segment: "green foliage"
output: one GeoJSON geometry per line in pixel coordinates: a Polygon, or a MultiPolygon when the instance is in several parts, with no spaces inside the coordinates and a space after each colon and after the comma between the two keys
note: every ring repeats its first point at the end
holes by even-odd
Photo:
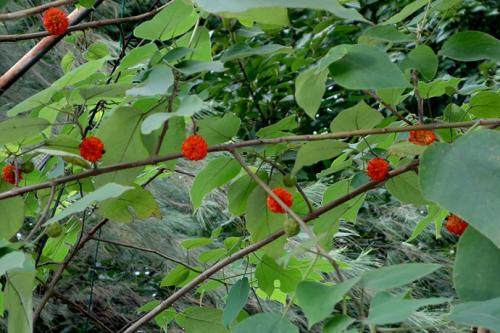
{"type": "Polygon", "coordinates": [[[298,328],[291,323],[288,319],[284,317],[280,314],[274,313],[260,313],[246,319],[234,327],[232,331],[234,333],[249,333],[258,331],[264,333],[297,333],[299,332],[298,328]]]}

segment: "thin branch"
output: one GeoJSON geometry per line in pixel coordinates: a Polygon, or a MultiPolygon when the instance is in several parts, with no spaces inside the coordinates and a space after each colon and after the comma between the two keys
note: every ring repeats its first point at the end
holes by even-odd
{"type": "Polygon", "coordinates": [[[29,241],[35,234],[37,230],[41,227],[45,220],[50,209],[50,207],[55,196],[56,188],[54,185],[51,189],[50,195],[47,203],[39,219],[26,238],[26,242],[30,242],[29,241]]]}
{"type": "MultiPolygon", "coordinates": [[[[500,119],[487,119],[466,122],[448,123],[440,123],[402,127],[392,127],[332,133],[319,135],[301,135],[267,139],[257,139],[227,144],[213,146],[208,149],[209,152],[214,152],[229,151],[239,148],[264,145],[286,142],[309,141],[316,141],[345,138],[360,136],[382,134],[405,132],[416,130],[428,129],[429,130],[445,128],[466,128],[474,126],[487,126],[500,125],[500,119]]],[[[42,189],[90,177],[133,168],[150,165],[154,165],[159,163],[181,158],[182,153],[175,153],[157,157],[152,157],[142,160],[121,163],[117,164],[89,170],[76,174],[60,177],[47,182],[16,188],[0,193],[0,200],[6,199],[42,189]]]]}
{"type": "Polygon", "coordinates": [[[410,121],[404,117],[391,105],[382,100],[378,95],[370,90],[366,89],[362,91],[364,92],[376,100],[386,108],[395,116],[400,120],[401,120],[405,122],[409,125],[413,125],[411,121],[410,121]]]}
{"type": "MultiPolygon", "coordinates": [[[[111,244],[128,248],[135,249],[141,251],[155,254],[167,260],[178,264],[196,273],[201,273],[203,272],[177,259],[160,252],[154,249],[139,246],[114,240],[104,239],[96,237],[92,237],[92,239],[111,244]]],[[[223,284],[227,284],[226,282],[220,279],[214,278],[210,278],[223,284]]]]}
{"type": "MultiPolygon", "coordinates": [[[[84,30],[92,28],[96,28],[111,25],[119,25],[124,23],[140,21],[152,17],[165,7],[163,6],[148,12],[134,16],[122,18],[105,19],[97,21],[88,22],[76,25],[70,26],[65,34],[71,33],[69,32],[84,30]]],[[[50,33],[46,31],[40,31],[40,32],[12,35],[0,35],[0,42],[18,42],[16,41],[35,39],[50,36],[50,33]]]]}
{"type": "Polygon", "coordinates": [[[418,108],[418,113],[420,125],[424,123],[424,102],[422,97],[421,96],[418,86],[418,78],[417,71],[413,69],[412,73],[412,77],[414,88],[414,93],[417,100],[418,108]]]}
{"type": "Polygon", "coordinates": [[[75,309],[93,322],[99,327],[106,332],[110,333],[114,333],[114,331],[107,326],[94,314],[86,310],[85,308],[64,296],[56,291],[53,291],[53,296],[69,306],[75,309]]]}
{"type": "Polygon", "coordinates": [[[42,5],[14,12],[0,14],[0,22],[22,18],[35,15],[44,11],[49,8],[70,5],[78,0],[58,0],[56,1],[50,2],[42,5]]]}
{"type": "MultiPolygon", "coordinates": [[[[280,230],[270,235],[266,238],[238,251],[231,256],[215,264],[187,284],[169,297],[152,310],[127,327],[119,331],[125,333],[130,333],[134,332],[163,311],[171,306],[175,302],[211,276],[232,263],[244,257],[249,254],[254,252],[280,238],[285,234],[284,230],[280,230]]],[[[376,182],[370,182],[362,186],[350,193],[333,201],[317,210],[313,213],[307,215],[303,220],[305,223],[311,221],[328,211],[371,189],[375,188],[385,181],[378,181],[376,182]]],[[[386,180],[394,177],[414,169],[418,166],[418,161],[415,161],[404,167],[390,172],[386,180]]]]}
{"type": "MultiPolygon", "coordinates": [[[[173,105],[176,97],[178,93],[179,89],[180,82],[178,74],[174,71],[174,81],[172,90],[172,94],[169,96],[167,109],[167,113],[172,113],[173,109],[173,105]]],[[[163,142],[166,134],[168,130],[169,123],[168,118],[163,125],[161,133],[158,140],[156,149],[155,150],[155,155],[158,155],[160,153],[163,142]]]]}

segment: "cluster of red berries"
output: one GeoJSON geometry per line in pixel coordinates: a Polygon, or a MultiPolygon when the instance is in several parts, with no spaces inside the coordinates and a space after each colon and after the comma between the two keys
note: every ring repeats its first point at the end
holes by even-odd
{"type": "Polygon", "coordinates": [[[386,179],[388,175],[390,170],[390,166],[389,162],[382,158],[377,157],[370,160],[367,165],[366,172],[372,181],[382,181],[386,179]]]}
{"type": "Polygon", "coordinates": [[[436,139],[436,136],[434,132],[430,130],[413,130],[415,131],[410,131],[409,136],[409,141],[414,144],[418,145],[425,146],[432,144],[436,139]]]}
{"type": "Polygon", "coordinates": [[[50,8],[44,12],[43,17],[43,24],[46,30],[52,35],[63,35],[67,30],[69,26],[69,21],[66,13],[58,8],[50,8]]]}
{"type": "Polygon", "coordinates": [[[464,233],[468,226],[468,223],[456,215],[452,214],[448,216],[446,220],[445,227],[449,232],[458,236],[460,236],[464,233]]]}
{"type": "Polygon", "coordinates": [[[104,148],[104,144],[98,137],[91,136],[83,139],[79,146],[80,155],[85,159],[90,162],[94,163],[101,159],[105,152],[104,148]]]}
{"type": "Polygon", "coordinates": [[[182,147],[182,154],[186,159],[196,161],[204,159],[207,155],[208,151],[208,144],[202,136],[198,135],[191,135],[183,142],[182,147]]]}
{"type": "Polygon", "coordinates": [[[20,169],[16,169],[15,165],[9,164],[3,168],[2,173],[2,179],[7,182],[11,184],[16,185],[23,179],[22,172],[20,169]],[[17,176],[16,178],[16,174],[17,172],[17,176]]]}
{"type": "MultiPolygon", "coordinates": [[[[273,193],[284,203],[290,208],[293,204],[293,195],[285,189],[281,187],[276,187],[278,188],[273,189],[273,193]]],[[[285,210],[270,194],[267,198],[267,206],[270,211],[274,213],[283,214],[285,213],[285,210]]]]}

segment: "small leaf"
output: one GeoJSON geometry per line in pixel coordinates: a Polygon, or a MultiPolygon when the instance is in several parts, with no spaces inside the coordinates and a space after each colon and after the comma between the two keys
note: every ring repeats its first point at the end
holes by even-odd
{"type": "Polygon", "coordinates": [[[245,43],[239,43],[229,48],[222,54],[221,59],[224,62],[236,59],[240,59],[252,56],[261,56],[277,54],[282,53],[287,53],[293,50],[289,47],[277,44],[269,44],[263,45],[256,47],[252,47],[245,43]]]}
{"type": "Polygon", "coordinates": [[[236,318],[247,302],[250,290],[249,282],[247,277],[246,277],[236,282],[231,288],[228,294],[226,304],[223,312],[222,321],[226,327],[230,325],[236,318]]]}
{"type": "MultiPolygon", "coordinates": [[[[0,219],[1,228],[0,229],[0,239],[4,239],[8,240],[16,234],[22,226],[24,220],[25,210],[25,205],[24,200],[20,197],[14,197],[4,200],[0,200],[0,212],[2,212],[0,219]]],[[[12,186],[11,186],[2,180],[0,180],[0,192],[3,192],[12,189],[12,186]]]]}
{"type": "Polygon", "coordinates": [[[413,41],[416,37],[399,31],[396,27],[388,25],[383,25],[381,26],[376,26],[370,27],[364,31],[362,37],[367,38],[389,42],[400,43],[413,41]]]}
{"type": "Polygon", "coordinates": [[[183,240],[180,244],[183,247],[188,250],[189,250],[209,245],[213,243],[212,239],[208,238],[202,237],[200,238],[196,238],[183,240]]]}
{"type": "Polygon", "coordinates": [[[341,112],[335,117],[330,126],[331,133],[332,132],[351,131],[355,130],[366,129],[370,129],[376,126],[384,119],[381,113],[368,106],[364,101],[360,101],[358,104],[341,112]]]}
{"type": "Polygon", "coordinates": [[[237,116],[232,113],[226,113],[223,118],[215,117],[207,117],[202,119],[197,122],[199,129],[198,133],[206,140],[209,145],[212,145],[220,143],[226,142],[232,139],[237,133],[241,124],[241,120],[237,116]]]}
{"type": "Polygon", "coordinates": [[[138,219],[143,220],[152,216],[159,217],[161,215],[159,207],[153,195],[148,191],[140,187],[135,187],[134,189],[127,191],[117,198],[114,198],[106,200],[100,204],[99,211],[101,215],[111,220],[115,221],[128,223],[138,219]]]}
{"type": "Polygon", "coordinates": [[[386,187],[389,192],[400,201],[403,203],[409,203],[417,206],[426,204],[427,200],[422,196],[418,175],[414,172],[407,172],[392,178],[386,182],[386,187]]]}
{"type": "Polygon", "coordinates": [[[425,45],[419,45],[410,52],[405,60],[402,64],[403,69],[416,69],[420,73],[421,73],[426,80],[432,80],[437,73],[438,65],[438,58],[434,52],[429,46],[425,45]]]}
{"type": "Polygon", "coordinates": [[[258,281],[259,288],[271,296],[275,287],[274,282],[279,279],[280,285],[279,289],[284,292],[293,292],[302,278],[302,274],[299,269],[291,268],[286,268],[280,265],[272,258],[267,255],[264,255],[258,264],[255,271],[255,276],[258,281]]]}
{"type": "Polygon", "coordinates": [[[195,74],[202,72],[221,72],[225,71],[224,64],[219,61],[211,61],[211,62],[191,60],[180,62],[176,67],[180,72],[187,76],[195,74]]]}
{"type": "Polygon", "coordinates": [[[297,154],[296,160],[292,172],[294,176],[302,167],[312,165],[320,161],[325,160],[331,159],[339,155],[348,147],[347,143],[341,141],[335,140],[323,140],[319,141],[312,141],[302,145],[297,154]]]}
{"type": "Polygon", "coordinates": [[[323,333],[343,333],[355,320],[345,315],[334,315],[334,316],[326,321],[323,328],[323,333]]]}
{"type": "Polygon", "coordinates": [[[441,267],[440,265],[436,264],[412,263],[382,267],[378,269],[366,272],[361,279],[361,284],[365,287],[376,291],[392,289],[403,286],[432,273],[441,267]]]}
{"type": "Polygon", "coordinates": [[[500,93],[491,91],[482,91],[475,95],[471,99],[469,105],[469,112],[473,114],[477,118],[500,118],[500,93]]]}
{"type": "Polygon", "coordinates": [[[177,265],[163,278],[160,284],[160,288],[161,287],[180,286],[188,277],[190,273],[189,269],[182,265],[177,265]]]}
{"type": "Polygon", "coordinates": [[[172,71],[168,66],[164,65],[157,65],[151,69],[151,71],[145,80],[145,81],[139,84],[135,87],[130,89],[126,92],[127,96],[150,96],[165,95],[170,87],[174,81],[174,77],[172,71]]]}

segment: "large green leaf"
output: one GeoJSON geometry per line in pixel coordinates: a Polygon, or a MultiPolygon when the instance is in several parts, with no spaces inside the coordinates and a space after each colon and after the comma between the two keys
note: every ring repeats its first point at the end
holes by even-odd
{"type": "Polygon", "coordinates": [[[452,144],[434,144],[427,149],[422,158],[419,175],[421,186],[424,196],[428,199],[436,202],[448,210],[458,215],[467,221],[485,236],[492,240],[495,245],[500,248],[500,229],[498,225],[498,216],[500,216],[500,177],[493,176],[500,174],[500,132],[489,130],[477,130],[462,137],[452,144]]]}
{"type": "Polygon", "coordinates": [[[461,300],[465,302],[474,301],[483,301],[494,298],[500,297],[500,279],[498,278],[500,273],[500,250],[488,239],[471,227],[469,227],[461,237],[458,247],[453,273],[454,285],[461,300]]]}
{"type": "Polygon", "coordinates": [[[153,40],[158,40],[165,41],[183,34],[193,27],[197,23],[198,17],[192,5],[187,0],[175,0],[170,3],[152,19],[142,23],[134,29],[134,36],[142,39],[153,40]]]}
{"type": "Polygon", "coordinates": [[[348,51],[347,55],[335,62],[330,67],[330,71],[335,81],[340,85],[348,89],[372,89],[395,88],[406,88],[410,86],[409,82],[405,78],[398,66],[391,62],[387,54],[382,50],[377,47],[369,45],[357,44],[359,45],[346,45],[348,51]]]}
{"type": "Polygon", "coordinates": [[[469,112],[478,118],[500,118],[500,92],[488,91],[481,91],[476,95],[471,98],[469,105],[469,112]]]}
{"type": "Polygon", "coordinates": [[[0,145],[13,142],[18,142],[22,140],[38,134],[51,124],[45,119],[40,118],[22,117],[14,117],[16,118],[11,118],[4,121],[0,122],[0,145]]]}
{"type": "Polygon", "coordinates": [[[146,66],[148,62],[151,57],[159,48],[152,42],[142,46],[136,47],[129,50],[123,59],[122,59],[118,68],[121,70],[125,70],[131,68],[133,68],[139,65],[146,66]]]}
{"type": "Polygon", "coordinates": [[[255,181],[248,175],[244,175],[235,181],[229,186],[227,195],[228,201],[228,208],[230,212],[234,215],[241,215],[245,213],[247,206],[248,198],[254,189],[257,185],[255,181]]]}
{"type": "Polygon", "coordinates": [[[113,183],[109,183],[86,195],[72,204],[66,208],[59,214],[55,216],[48,220],[46,224],[50,224],[61,220],[73,214],[81,212],[91,205],[97,202],[101,202],[110,198],[117,198],[125,192],[132,189],[134,188],[129,186],[124,186],[117,184],[113,183]]]}
{"type": "Polygon", "coordinates": [[[452,310],[448,318],[457,323],[470,326],[483,327],[490,329],[497,332],[500,332],[500,297],[489,300],[480,302],[469,302],[460,304],[453,306],[452,310]]]}
{"type": "Polygon", "coordinates": [[[174,82],[174,78],[172,70],[167,65],[158,65],[152,68],[151,71],[147,77],[144,82],[142,82],[135,87],[130,89],[126,92],[128,96],[151,96],[164,95],[167,93],[168,89],[174,82]]]}
{"type": "Polygon", "coordinates": [[[131,222],[137,219],[145,219],[153,216],[158,217],[160,216],[160,209],[153,195],[148,191],[140,187],[135,187],[134,189],[127,191],[117,198],[108,199],[100,204],[99,211],[101,215],[111,220],[121,222],[131,222]]]}
{"type": "Polygon", "coordinates": [[[418,10],[429,3],[429,0],[415,0],[406,6],[398,13],[391,17],[382,24],[386,25],[398,23],[404,20],[418,10]]]}
{"type": "Polygon", "coordinates": [[[231,12],[235,13],[242,12],[255,8],[277,7],[300,8],[309,8],[329,11],[336,16],[342,18],[349,20],[366,21],[356,10],[343,7],[337,0],[195,0],[196,3],[205,10],[212,13],[231,12]]]}
{"type": "Polygon", "coordinates": [[[222,12],[218,13],[221,17],[228,18],[235,18],[239,20],[242,24],[248,27],[253,27],[254,23],[263,24],[266,28],[271,27],[279,27],[291,25],[288,18],[288,12],[287,8],[277,7],[268,7],[266,8],[254,8],[241,12],[222,12]]]}
{"type": "Polygon", "coordinates": [[[229,48],[222,54],[221,59],[223,61],[227,61],[249,57],[254,56],[261,56],[282,53],[286,52],[290,52],[292,49],[289,47],[277,44],[268,44],[260,46],[254,47],[249,46],[247,43],[239,43],[229,48]]]}
{"type": "Polygon", "coordinates": [[[243,320],[242,322],[235,326],[231,333],[253,333],[257,332],[262,333],[299,333],[299,329],[290,322],[287,318],[282,316],[282,314],[278,313],[260,313],[243,320]]]}
{"type": "Polygon", "coordinates": [[[15,106],[7,112],[7,115],[11,117],[18,115],[22,113],[30,111],[37,108],[51,104],[53,101],[54,94],[57,92],[57,89],[51,86],[51,87],[41,91],[34,95],[26,99],[15,106]]]}
{"type": "Polygon", "coordinates": [[[271,296],[275,288],[275,282],[276,280],[280,281],[280,285],[279,289],[283,292],[293,292],[302,278],[302,273],[297,268],[285,267],[277,263],[274,259],[267,255],[264,255],[257,265],[255,272],[255,277],[258,281],[258,285],[267,295],[271,296]]]}
{"type": "Polygon", "coordinates": [[[185,333],[230,333],[223,325],[221,319],[222,315],[222,311],[214,308],[206,307],[197,307],[193,306],[186,309],[181,313],[177,315],[175,319],[177,323],[183,328],[185,333]]]}
{"type": "Polygon", "coordinates": [[[207,61],[212,61],[212,50],[211,45],[210,34],[209,30],[205,27],[198,27],[193,36],[193,33],[186,34],[177,40],[176,43],[177,47],[185,47],[194,51],[188,57],[189,60],[207,61]]]}
{"type": "Polygon", "coordinates": [[[250,287],[247,276],[242,279],[237,281],[231,288],[228,294],[226,303],[225,307],[223,311],[222,322],[226,327],[230,325],[237,317],[241,310],[243,309],[247,302],[250,290],[250,287]]]}
{"type": "Polygon", "coordinates": [[[240,164],[234,159],[230,157],[222,157],[210,161],[206,167],[196,176],[190,192],[193,206],[195,209],[200,207],[203,199],[206,195],[216,188],[225,184],[239,174],[241,168],[240,164]]]}
{"type": "Polygon", "coordinates": [[[500,61],[500,41],[494,37],[486,33],[478,31],[463,31],[455,34],[448,39],[447,39],[439,53],[444,56],[461,61],[469,61],[490,60],[498,62],[500,61]]]}
{"type": "Polygon", "coordinates": [[[308,143],[302,145],[297,154],[296,160],[291,174],[296,174],[302,167],[312,165],[320,161],[330,159],[335,157],[341,154],[348,146],[348,144],[344,142],[336,140],[323,140],[319,141],[306,142],[308,143]]]}
{"type": "Polygon", "coordinates": [[[378,124],[384,119],[381,113],[368,106],[364,101],[360,101],[358,104],[341,112],[335,117],[330,126],[331,132],[350,131],[364,129],[369,129],[374,127],[378,124]]]}
{"type": "Polygon", "coordinates": [[[414,300],[416,299],[408,299],[404,298],[404,294],[397,296],[393,296],[385,292],[379,292],[373,299],[370,308],[368,319],[369,322],[374,325],[382,325],[399,323],[405,320],[420,308],[425,306],[442,304],[450,300],[446,298],[433,298],[414,300]]]}
{"type": "Polygon", "coordinates": [[[199,127],[199,134],[204,137],[208,144],[211,145],[226,142],[233,138],[237,133],[241,124],[241,120],[237,116],[232,113],[226,113],[223,118],[215,117],[207,117],[200,120],[197,123],[199,127]]]}
{"type": "Polygon", "coordinates": [[[360,37],[360,41],[370,39],[383,41],[388,42],[400,43],[405,42],[412,42],[416,37],[399,31],[396,27],[387,25],[383,25],[381,26],[373,26],[364,31],[362,36],[360,37]]]}
{"type": "Polygon", "coordinates": [[[8,253],[0,257],[0,276],[3,276],[6,272],[24,267],[26,256],[23,252],[19,251],[15,251],[8,253]]]}
{"type": "Polygon", "coordinates": [[[309,327],[310,328],[315,324],[323,320],[331,314],[335,305],[341,301],[346,293],[358,282],[358,279],[353,279],[337,284],[333,286],[329,286],[318,282],[306,281],[301,282],[297,287],[296,294],[298,303],[305,314],[307,318],[309,327]]]}
{"type": "Polygon", "coordinates": [[[323,333],[343,333],[355,320],[349,317],[350,316],[336,314],[331,318],[326,321],[323,328],[323,333]]]}
{"type": "MultiPolygon", "coordinates": [[[[7,240],[14,236],[19,230],[23,224],[25,212],[25,205],[24,200],[20,197],[14,197],[4,200],[0,200],[0,212],[2,212],[0,219],[0,239],[5,239],[7,240]]],[[[2,180],[0,180],[0,193],[11,189],[13,187],[6,183],[2,180]]]]}
{"type": "Polygon", "coordinates": [[[416,69],[420,73],[421,73],[426,80],[432,80],[437,73],[438,65],[438,58],[432,49],[429,46],[421,44],[423,45],[419,45],[408,54],[407,58],[403,61],[402,66],[405,69],[416,69]]]}
{"type": "Polygon", "coordinates": [[[396,198],[403,203],[410,203],[417,206],[426,204],[428,202],[422,195],[419,182],[419,178],[415,172],[407,172],[392,178],[386,182],[386,187],[389,192],[396,198]]]}
{"type": "Polygon", "coordinates": [[[384,267],[364,273],[361,282],[364,287],[377,291],[391,289],[403,286],[423,277],[435,271],[441,267],[440,265],[436,264],[412,263],[402,264],[384,267]]]}

